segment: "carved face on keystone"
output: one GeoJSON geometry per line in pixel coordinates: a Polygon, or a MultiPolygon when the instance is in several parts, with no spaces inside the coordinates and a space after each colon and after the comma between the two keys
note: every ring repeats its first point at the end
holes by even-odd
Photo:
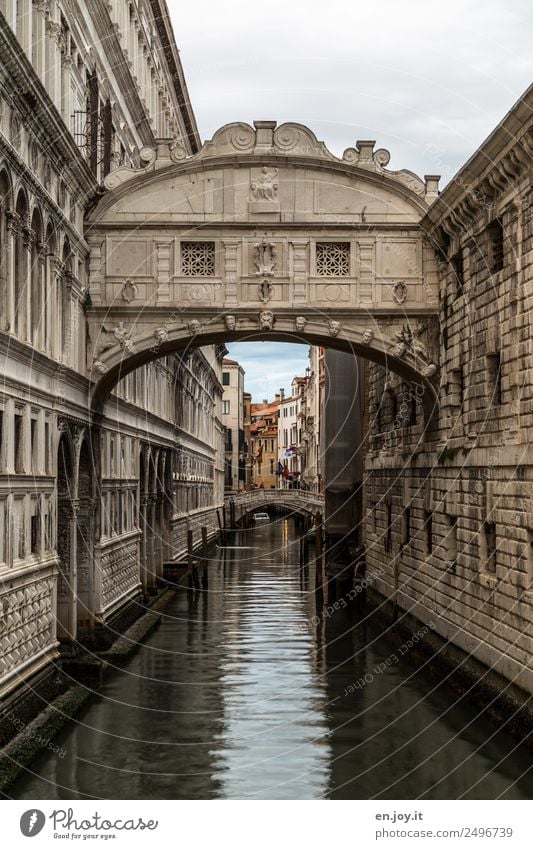
{"type": "Polygon", "coordinates": [[[270,330],[273,328],[274,316],[271,311],[263,311],[260,315],[259,320],[260,328],[263,330],[270,330]]]}
{"type": "Polygon", "coordinates": [[[363,343],[368,345],[369,344],[370,344],[374,336],[374,332],[370,329],[366,329],[364,333],[362,339],[363,343]]]}
{"type": "Polygon", "coordinates": [[[197,320],[192,320],[189,324],[189,329],[191,333],[191,334],[195,335],[200,332],[201,327],[201,323],[197,320]]]}
{"type": "Polygon", "coordinates": [[[231,331],[235,330],[236,325],[236,321],[235,316],[231,315],[227,315],[225,318],[225,322],[227,330],[231,331]]]}
{"type": "Polygon", "coordinates": [[[299,333],[304,331],[306,326],[307,320],[306,318],[302,316],[298,316],[295,320],[295,325],[296,329],[299,333]]]}

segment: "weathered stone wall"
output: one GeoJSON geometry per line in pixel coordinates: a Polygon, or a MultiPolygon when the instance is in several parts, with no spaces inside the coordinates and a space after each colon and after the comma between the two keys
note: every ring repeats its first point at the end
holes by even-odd
{"type": "Polygon", "coordinates": [[[529,91],[433,206],[422,223],[437,250],[440,280],[440,407],[436,420],[426,432],[416,386],[407,387],[380,367],[371,365],[369,394],[370,430],[366,469],[366,504],[365,527],[369,575],[376,588],[404,609],[433,624],[438,632],[528,691],[533,691],[531,660],[533,653],[533,375],[531,368],[532,221],[529,165],[531,153],[531,95],[529,91]]]}

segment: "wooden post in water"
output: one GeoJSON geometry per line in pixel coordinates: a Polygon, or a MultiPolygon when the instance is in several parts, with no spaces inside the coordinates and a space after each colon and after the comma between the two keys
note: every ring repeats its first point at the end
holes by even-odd
{"type": "Polygon", "coordinates": [[[315,581],[316,589],[325,597],[327,589],[324,577],[323,533],[323,519],[321,514],[318,510],[315,516],[315,556],[316,570],[315,581]]]}
{"type": "Polygon", "coordinates": [[[199,585],[197,569],[194,562],[193,547],[194,547],[193,530],[189,529],[187,532],[187,552],[188,568],[187,572],[188,576],[188,582],[189,588],[198,588],[199,585]]]}
{"type": "Polygon", "coordinates": [[[204,589],[208,589],[208,561],[207,557],[208,545],[208,536],[207,527],[202,526],[201,530],[202,540],[202,556],[203,560],[202,583],[204,589]]]}

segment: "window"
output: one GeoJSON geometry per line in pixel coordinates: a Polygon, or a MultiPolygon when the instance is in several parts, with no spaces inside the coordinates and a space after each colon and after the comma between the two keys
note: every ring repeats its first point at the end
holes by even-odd
{"type": "Polygon", "coordinates": [[[447,557],[450,570],[454,575],[456,571],[457,549],[457,528],[458,518],[454,515],[448,515],[447,517],[448,525],[446,537],[447,549],[447,557]]]}
{"type": "Polygon", "coordinates": [[[404,532],[403,539],[404,545],[410,544],[411,536],[411,512],[410,507],[406,507],[404,511],[404,532]]]}
{"type": "Polygon", "coordinates": [[[38,469],[38,447],[37,432],[38,424],[37,420],[32,418],[30,425],[30,441],[31,463],[31,470],[34,475],[38,469]]]}
{"type": "Polygon", "coordinates": [[[15,413],[14,420],[14,439],[15,461],[15,473],[19,474],[23,474],[24,470],[23,465],[23,416],[15,413]]]}
{"type": "Polygon", "coordinates": [[[463,367],[450,370],[450,384],[451,382],[450,391],[450,402],[453,406],[458,407],[462,410],[464,402],[464,380],[463,367]]]}
{"type": "Polygon", "coordinates": [[[386,508],[386,533],[384,539],[384,549],[386,553],[390,553],[392,550],[392,505],[389,503],[387,503],[386,508]]]}
{"type": "Polygon", "coordinates": [[[31,535],[31,554],[40,554],[40,514],[39,505],[37,504],[35,509],[35,513],[31,517],[30,533],[31,535]]]}
{"type": "Polygon", "coordinates": [[[270,475],[273,475],[274,473],[274,461],[272,458],[270,461],[270,475]]]}
{"type": "Polygon", "coordinates": [[[501,270],[504,264],[504,233],[501,219],[496,218],[488,226],[487,231],[489,242],[489,266],[491,273],[495,273],[501,270]]]}
{"type": "Polygon", "coordinates": [[[424,520],[426,536],[426,553],[431,554],[433,550],[433,530],[432,526],[433,516],[432,511],[425,510],[424,513],[424,520]]]}
{"type": "Polygon", "coordinates": [[[214,276],[215,272],[215,242],[181,242],[181,272],[182,276],[197,277],[210,276],[214,276]]]}
{"type": "Polygon", "coordinates": [[[459,295],[463,293],[464,289],[464,268],[463,251],[460,249],[451,259],[450,261],[453,272],[456,290],[456,294],[459,295]]]}
{"type": "Polygon", "coordinates": [[[484,522],[484,564],[487,571],[492,573],[496,573],[496,527],[494,523],[490,522],[484,522]]]}
{"type": "Polygon", "coordinates": [[[223,372],[222,377],[222,382],[224,386],[229,386],[230,384],[230,373],[228,372],[223,372]]]}
{"type": "Polygon", "coordinates": [[[316,272],[318,276],[335,277],[349,276],[350,272],[350,244],[346,242],[318,242],[316,245],[316,272]]]}
{"type": "Polygon", "coordinates": [[[230,401],[228,400],[223,400],[223,414],[227,416],[230,412],[230,401]]]}
{"type": "Polygon", "coordinates": [[[490,402],[494,405],[500,405],[502,402],[501,377],[501,360],[499,352],[495,352],[486,355],[487,381],[487,393],[490,402]]]}

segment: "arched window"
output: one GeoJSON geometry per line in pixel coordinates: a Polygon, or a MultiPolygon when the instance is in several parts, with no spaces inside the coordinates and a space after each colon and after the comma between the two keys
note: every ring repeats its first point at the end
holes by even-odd
{"type": "Polygon", "coordinates": [[[73,255],[67,238],[64,243],[62,255],[63,271],[61,283],[61,296],[60,300],[61,320],[61,351],[64,360],[71,355],[72,340],[71,317],[71,294],[73,270],[73,255]]]}
{"type": "Polygon", "coordinates": [[[26,242],[27,234],[24,230],[27,226],[28,207],[26,197],[22,189],[18,196],[15,210],[18,217],[18,224],[15,236],[14,255],[14,305],[15,313],[14,332],[22,340],[27,339],[27,319],[28,251],[26,242]]]}
{"type": "Polygon", "coordinates": [[[43,349],[53,356],[57,356],[56,332],[60,332],[61,324],[61,316],[56,306],[56,275],[57,241],[53,225],[49,223],[46,230],[45,247],[46,255],[44,289],[43,320],[43,349]]]}
{"type": "Polygon", "coordinates": [[[42,316],[44,300],[43,288],[44,284],[41,258],[42,242],[42,221],[39,213],[36,209],[32,215],[31,228],[30,291],[30,319],[31,335],[30,340],[35,348],[42,349],[42,316]]]}

